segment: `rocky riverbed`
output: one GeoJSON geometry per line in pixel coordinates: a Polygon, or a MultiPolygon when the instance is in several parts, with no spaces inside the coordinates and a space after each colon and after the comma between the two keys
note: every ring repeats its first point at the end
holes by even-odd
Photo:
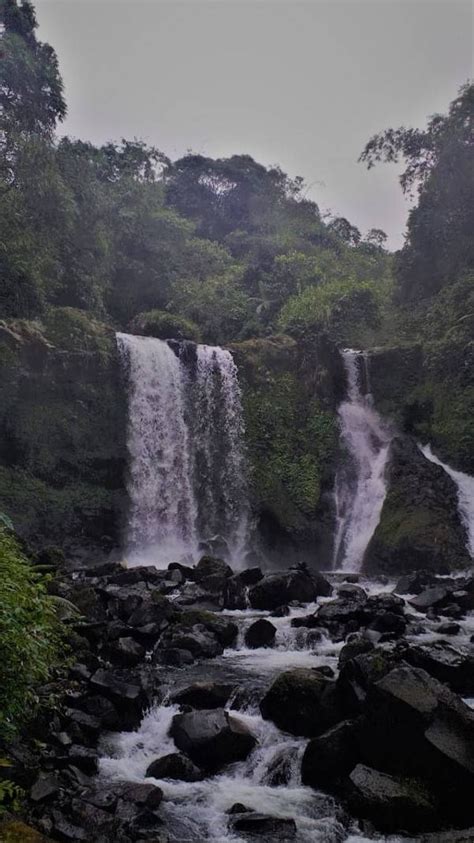
{"type": "Polygon", "coordinates": [[[27,791],[28,821],[50,840],[131,843],[150,841],[157,843],[279,841],[353,843],[369,840],[469,841],[474,839],[474,713],[469,704],[474,701],[474,575],[442,577],[422,571],[406,575],[397,583],[335,572],[323,575],[301,567],[265,575],[258,567],[235,573],[221,560],[206,556],[194,567],[173,563],[164,571],[151,566],[126,569],[117,563],[60,571],[52,584],[71,629],[72,657],[68,677],[41,690],[43,698],[52,702],[27,738],[7,748],[11,763],[4,773],[27,791]]]}

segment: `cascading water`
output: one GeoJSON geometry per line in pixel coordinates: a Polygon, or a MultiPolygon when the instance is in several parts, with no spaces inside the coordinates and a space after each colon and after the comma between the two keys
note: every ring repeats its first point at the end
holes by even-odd
{"type": "Polygon", "coordinates": [[[117,333],[118,348],[127,377],[129,407],[128,437],[130,509],[126,539],[129,561],[164,564],[197,554],[199,542],[218,533],[226,540],[231,560],[237,563],[244,553],[248,527],[248,503],[245,458],[243,446],[243,421],[237,370],[230,353],[224,349],[199,345],[190,359],[184,361],[164,340],[117,333]]]}
{"type": "Polygon", "coordinates": [[[344,465],[337,473],[335,488],[336,528],[334,555],[334,567],[355,571],[360,569],[366,547],[378,523],[386,492],[385,469],[391,437],[390,430],[373,407],[370,394],[366,358],[363,352],[347,349],[342,352],[348,385],[347,399],[341,403],[338,410],[342,441],[348,453],[344,465]]]}
{"type": "Polygon", "coordinates": [[[425,446],[420,446],[421,451],[427,459],[443,468],[455,482],[458,490],[458,505],[461,518],[466,528],[468,536],[468,551],[474,560],[474,477],[454,469],[440,460],[432,451],[430,445],[425,446]]]}

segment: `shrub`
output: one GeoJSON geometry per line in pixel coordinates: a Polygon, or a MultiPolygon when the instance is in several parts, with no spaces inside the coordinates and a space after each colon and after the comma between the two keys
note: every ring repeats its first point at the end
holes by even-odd
{"type": "Polygon", "coordinates": [[[144,336],[150,336],[165,340],[166,339],[191,340],[195,342],[200,342],[200,332],[198,326],[192,321],[164,311],[158,310],[153,310],[141,313],[134,317],[130,325],[130,330],[134,333],[144,336]]]}
{"type": "Polygon", "coordinates": [[[62,650],[62,628],[55,611],[53,598],[48,595],[44,582],[29,564],[12,534],[0,526],[0,737],[8,737],[33,712],[37,699],[35,690],[38,684],[47,680],[53,668],[60,663],[62,650]]]}

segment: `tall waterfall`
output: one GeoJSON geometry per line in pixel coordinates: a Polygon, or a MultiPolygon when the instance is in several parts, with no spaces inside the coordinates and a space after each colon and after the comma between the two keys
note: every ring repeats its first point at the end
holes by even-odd
{"type": "Polygon", "coordinates": [[[248,502],[241,399],[236,367],[230,353],[224,349],[205,346],[192,347],[192,354],[178,354],[164,340],[117,333],[117,342],[128,385],[128,435],[130,508],[126,538],[127,551],[132,561],[145,561],[164,564],[197,554],[199,542],[217,534],[226,540],[232,561],[238,562],[245,550],[248,527],[248,502]]]}
{"type": "Polygon", "coordinates": [[[449,474],[456,484],[458,492],[458,504],[460,516],[466,528],[468,536],[468,550],[471,556],[474,560],[474,477],[454,469],[440,460],[432,451],[430,445],[421,446],[421,451],[427,459],[440,466],[449,474]]]}
{"type": "Polygon", "coordinates": [[[386,492],[385,469],[391,437],[389,429],[372,405],[366,359],[363,352],[347,349],[342,352],[345,369],[347,374],[348,392],[346,400],[341,403],[338,410],[342,440],[347,452],[347,458],[337,474],[335,487],[336,529],[334,556],[334,567],[354,571],[360,570],[366,547],[378,523],[386,492]]]}

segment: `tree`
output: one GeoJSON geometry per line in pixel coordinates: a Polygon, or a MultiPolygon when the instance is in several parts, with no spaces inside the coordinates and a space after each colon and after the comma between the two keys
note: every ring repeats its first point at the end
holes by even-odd
{"type": "Polygon", "coordinates": [[[387,234],[383,230],[376,228],[371,228],[368,232],[365,238],[365,242],[370,244],[380,249],[383,249],[386,243],[387,239],[387,234]]]}
{"type": "Polygon", "coordinates": [[[380,161],[397,162],[402,158],[406,166],[400,177],[401,189],[408,195],[418,194],[418,204],[409,214],[406,243],[398,257],[397,272],[400,299],[409,300],[431,295],[472,267],[474,262],[474,245],[472,235],[474,228],[474,169],[473,146],[474,85],[468,83],[460,89],[458,97],[452,102],[447,115],[436,114],[430,118],[426,129],[400,128],[387,130],[371,138],[359,158],[370,168],[380,161]]]}
{"type": "Polygon", "coordinates": [[[328,225],[329,230],[333,232],[348,245],[357,246],[361,239],[361,232],[344,217],[336,217],[328,225]]]}

